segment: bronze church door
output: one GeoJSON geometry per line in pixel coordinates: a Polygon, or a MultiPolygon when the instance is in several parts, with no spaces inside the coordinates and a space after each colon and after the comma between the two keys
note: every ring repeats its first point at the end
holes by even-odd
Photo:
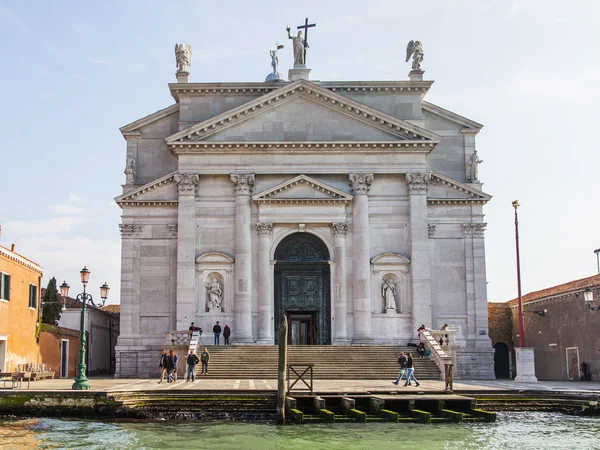
{"type": "Polygon", "coordinates": [[[279,245],[276,252],[275,278],[274,282],[275,292],[275,325],[275,335],[277,343],[279,317],[285,313],[288,317],[288,343],[292,345],[331,345],[331,317],[329,253],[325,245],[316,237],[308,233],[296,233],[285,238],[279,245]]]}

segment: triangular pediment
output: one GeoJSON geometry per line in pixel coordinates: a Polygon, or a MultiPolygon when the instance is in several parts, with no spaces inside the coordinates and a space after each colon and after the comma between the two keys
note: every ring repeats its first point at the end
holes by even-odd
{"type": "Polygon", "coordinates": [[[176,184],[173,178],[176,173],[172,173],[165,176],[139,187],[119,196],[114,199],[120,206],[145,205],[153,205],[157,206],[162,205],[176,205],[178,202],[178,193],[176,184]]]}
{"type": "Polygon", "coordinates": [[[430,186],[429,184],[427,199],[429,203],[449,204],[454,203],[462,203],[466,202],[471,203],[485,203],[491,199],[491,195],[485,193],[473,187],[455,180],[442,174],[436,172],[432,172],[430,186]]]}
{"type": "Polygon", "coordinates": [[[301,175],[284,182],[276,186],[261,192],[253,196],[253,201],[275,203],[281,202],[288,203],[292,202],[295,203],[348,202],[352,200],[353,196],[340,190],[305,175],[301,175]]]}
{"type": "Polygon", "coordinates": [[[175,134],[165,140],[171,146],[197,143],[203,141],[263,141],[267,140],[288,141],[379,141],[384,140],[426,143],[435,145],[440,139],[436,134],[410,123],[393,117],[305,80],[299,80],[175,134]]]}

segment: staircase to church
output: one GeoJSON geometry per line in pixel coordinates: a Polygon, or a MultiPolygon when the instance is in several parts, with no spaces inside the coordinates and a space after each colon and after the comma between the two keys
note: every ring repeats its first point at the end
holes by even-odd
{"type": "MultiPolygon", "coordinates": [[[[391,346],[289,346],[288,350],[288,364],[314,364],[314,379],[395,379],[398,374],[398,355],[400,351],[415,353],[414,348],[391,346]]],[[[207,346],[211,355],[208,378],[251,379],[277,379],[278,346],[207,346]]],[[[440,370],[432,359],[414,357],[415,376],[419,379],[441,380],[440,370]]],[[[201,374],[201,364],[197,365],[197,375],[201,374]]]]}

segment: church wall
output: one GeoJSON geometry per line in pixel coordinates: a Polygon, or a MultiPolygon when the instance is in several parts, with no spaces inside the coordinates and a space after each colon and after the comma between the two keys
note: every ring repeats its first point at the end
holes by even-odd
{"type": "Polygon", "coordinates": [[[180,130],[184,129],[193,124],[201,122],[224,112],[235,108],[259,97],[261,95],[252,95],[248,94],[242,95],[222,95],[217,94],[210,96],[199,96],[185,95],[180,97],[180,130]]]}
{"type": "Polygon", "coordinates": [[[132,149],[128,148],[128,157],[134,158],[136,162],[136,184],[143,185],[174,171],[177,169],[177,158],[170,153],[164,140],[168,136],[177,132],[177,114],[173,114],[141,128],[141,137],[136,139],[132,149]]]}
{"type": "Polygon", "coordinates": [[[383,94],[371,93],[373,94],[362,93],[360,94],[352,93],[342,90],[335,91],[339,94],[383,112],[391,116],[404,120],[418,120],[422,119],[421,102],[421,93],[412,95],[392,94],[387,93],[383,94]]]}
{"type": "Polygon", "coordinates": [[[465,127],[461,125],[434,115],[429,113],[425,113],[425,127],[429,130],[441,136],[440,142],[438,144],[428,156],[428,167],[433,170],[441,173],[458,181],[466,182],[465,145],[464,138],[460,131],[465,127]]]}
{"type": "Polygon", "coordinates": [[[350,141],[358,139],[365,140],[392,140],[393,136],[370,125],[344,115],[337,111],[317,105],[307,99],[301,98],[296,98],[286,103],[278,104],[277,108],[263,113],[222,131],[214,136],[211,140],[221,141],[350,141]]]}

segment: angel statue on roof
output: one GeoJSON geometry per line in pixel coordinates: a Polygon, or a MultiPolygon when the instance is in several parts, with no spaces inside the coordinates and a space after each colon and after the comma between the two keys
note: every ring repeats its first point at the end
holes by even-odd
{"type": "Polygon", "coordinates": [[[411,56],[413,57],[412,70],[417,71],[421,71],[421,63],[424,58],[424,54],[422,44],[420,41],[411,40],[407,45],[406,54],[406,58],[405,62],[408,62],[411,56]]]}
{"type": "Polygon", "coordinates": [[[191,64],[192,54],[192,46],[189,44],[176,44],[175,47],[176,67],[178,68],[178,72],[186,72],[188,68],[191,64]]]}

